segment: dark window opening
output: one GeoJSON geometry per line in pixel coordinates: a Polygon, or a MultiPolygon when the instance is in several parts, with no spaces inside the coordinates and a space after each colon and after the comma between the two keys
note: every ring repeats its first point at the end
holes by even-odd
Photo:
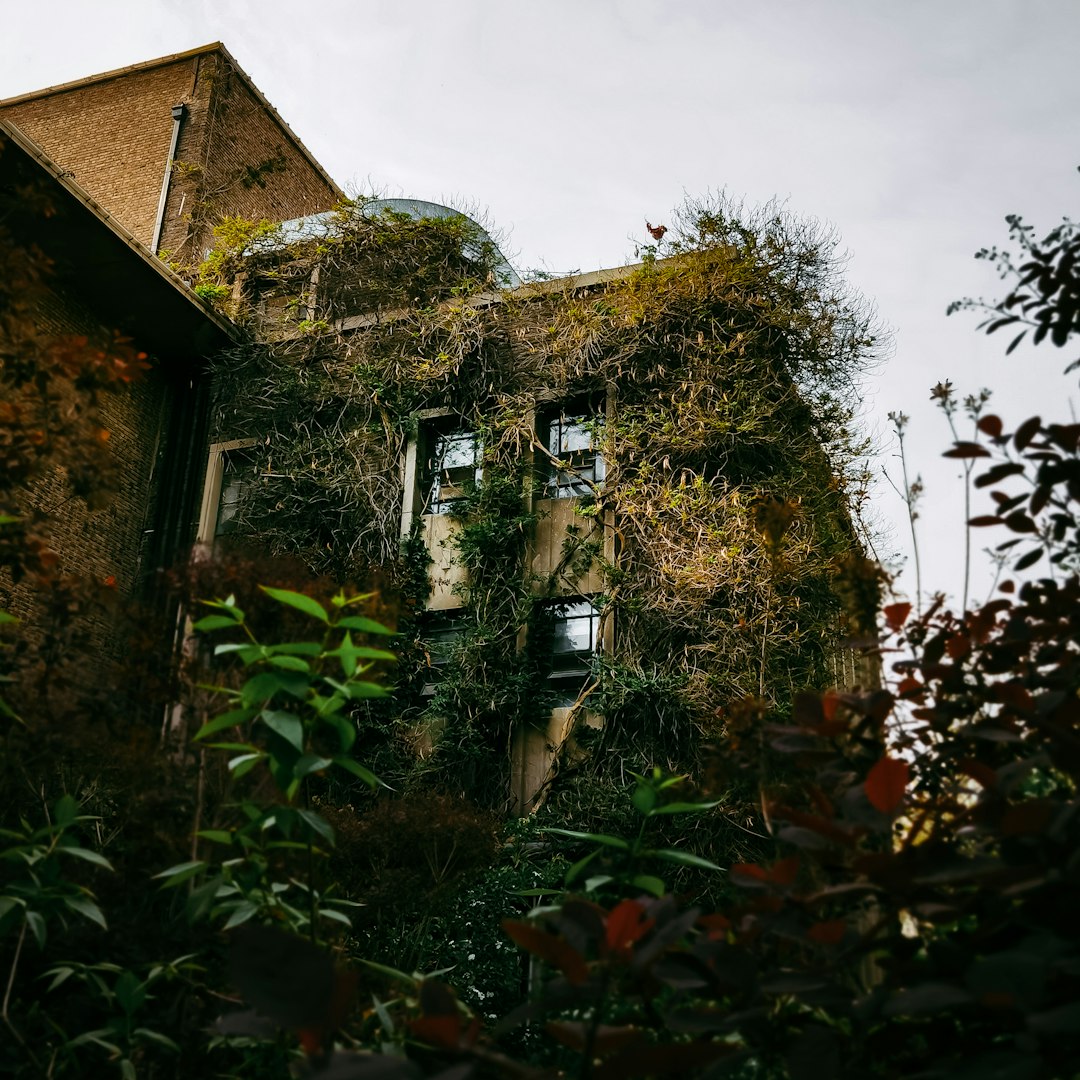
{"type": "Polygon", "coordinates": [[[444,615],[432,621],[422,632],[421,639],[425,660],[423,695],[430,696],[434,694],[438,686],[445,678],[450,665],[455,660],[463,641],[465,626],[460,616],[444,615]]]}
{"type": "Polygon", "coordinates": [[[593,661],[597,654],[600,612],[592,602],[582,599],[557,603],[554,608],[552,655],[549,682],[555,694],[554,708],[565,708],[573,705],[591,679],[593,661]]]}
{"type": "Polygon", "coordinates": [[[240,506],[246,492],[249,492],[256,479],[256,467],[253,453],[248,449],[237,448],[222,452],[222,468],[220,492],[213,536],[217,538],[230,534],[237,529],[240,506]]]}

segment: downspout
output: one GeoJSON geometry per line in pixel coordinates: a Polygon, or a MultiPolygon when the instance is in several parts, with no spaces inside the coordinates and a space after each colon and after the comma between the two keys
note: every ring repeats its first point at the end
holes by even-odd
{"type": "Polygon", "coordinates": [[[182,119],[185,115],[187,110],[184,104],[173,105],[171,112],[173,120],[173,126],[170,147],[166,164],[150,249],[152,254],[157,255],[163,227],[164,217],[172,172],[173,163],[177,147],[182,119]]]}

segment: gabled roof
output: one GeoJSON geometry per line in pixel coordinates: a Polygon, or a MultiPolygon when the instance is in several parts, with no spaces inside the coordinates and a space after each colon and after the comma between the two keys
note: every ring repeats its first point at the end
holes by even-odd
{"type": "Polygon", "coordinates": [[[339,197],[344,194],[337,184],[251,80],[251,78],[221,42],[211,42],[203,46],[40,89],[0,100],[0,109],[81,88],[87,86],[168,65],[187,59],[214,53],[221,54],[270,116],[279,125],[286,136],[339,197]]]}
{"type": "Polygon", "coordinates": [[[45,215],[32,208],[8,215],[4,223],[19,239],[36,244],[54,262],[52,281],[84,301],[105,324],[131,336],[139,346],[161,359],[187,365],[242,337],[239,328],[204,302],[160,260],[154,257],[34,142],[12,125],[0,120],[0,188],[16,192],[27,185],[40,186],[54,199],[53,213],[45,215]]]}

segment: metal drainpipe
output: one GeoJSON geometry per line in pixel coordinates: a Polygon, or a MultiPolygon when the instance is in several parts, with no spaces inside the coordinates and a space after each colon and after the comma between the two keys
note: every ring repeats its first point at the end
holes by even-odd
{"type": "Polygon", "coordinates": [[[177,147],[182,119],[186,114],[187,110],[185,104],[179,104],[172,107],[173,126],[170,147],[164,174],[150,250],[152,254],[157,255],[161,237],[173,163],[177,147]]]}

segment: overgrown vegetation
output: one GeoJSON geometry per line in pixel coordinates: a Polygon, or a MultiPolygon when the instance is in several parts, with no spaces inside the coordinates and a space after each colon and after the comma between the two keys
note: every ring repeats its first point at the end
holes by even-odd
{"type": "MultiPolygon", "coordinates": [[[[1018,572],[984,608],[958,615],[894,602],[883,609],[890,683],[876,691],[822,691],[843,596],[851,631],[873,633],[880,576],[859,559],[843,504],[845,482],[815,441],[844,423],[842,385],[812,342],[836,342],[836,363],[866,343],[820,291],[782,313],[813,275],[813,259],[784,261],[764,222],[754,233],[706,217],[633,273],[597,291],[546,284],[531,295],[477,298],[484,262],[466,257],[449,292],[342,327],[350,308],[304,310],[222,366],[221,435],[257,437],[258,480],[227,543],[175,576],[207,599],[179,684],[195,746],[149,728],[132,700],[152,684],[98,663],[101,620],[122,608],[111,585],[65,578],[49,542],[50,506],[32,499],[70,453],[81,496],[103,505],[113,472],[95,469],[105,400],[139,375],[143,360],[122,344],[30,334],[32,303],[0,321],[0,348],[12,397],[3,557],[41,610],[37,635],[5,621],[4,804],[0,849],[0,1071],[22,1077],[316,1076],[329,1078],[727,1076],[745,1080],[847,1076],[1070,1078],[1080,1055],[1080,964],[1072,906],[1078,882],[1078,519],[1080,425],[1032,418],[1014,427],[982,408],[948,453],[971,464],[972,498],[985,488],[994,505],[971,525],[1007,531],[998,551],[1018,572]],[[430,644],[422,610],[432,551],[414,529],[398,552],[402,482],[375,433],[400,452],[431,407],[446,408],[483,443],[482,475],[451,507],[465,624],[449,674],[428,694],[430,644]],[[583,711],[603,711],[605,727],[578,726],[540,813],[505,825],[505,756],[514,721],[549,712],[550,599],[580,593],[586,575],[602,580],[602,615],[618,622],[615,650],[596,664],[583,711]],[[606,402],[592,428],[608,467],[553,570],[525,572],[543,508],[527,497],[547,481],[533,407],[553,399],[606,402]],[[774,427],[715,423],[726,392],[770,408],[774,427]],[[371,473],[335,481],[340,434],[371,473]],[[338,583],[382,577],[386,598],[361,597],[338,583]],[[403,671],[390,697],[389,642],[403,671]],[[303,518],[302,487],[323,500],[303,518]],[[371,795],[375,775],[398,790],[371,795]]],[[[1017,305],[1060,346],[1073,342],[1077,232],[1067,228],[1027,247],[1017,305]]],[[[271,287],[306,277],[318,252],[267,249],[271,287]]],[[[0,229],[0,251],[34,288],[48,289],[46,269],[0,229]]],[[[148,674],[171,647],[172,634],[145,623],[148,674]]],[[[358,231],[408,225],[393,219],[357,222],[358,231]]]]}
{"type": "Polygon", "coordinates": [[[490,291],[495,257],[466,218],[414,220],[348,205],[317,239],[264,238],[229,222],[224,251],[211,258],[214,284],[237,284],[234,314],[251,320],[258,340],[224,357],[218,366],[217,437],[255,439],[255,481],[244,494],[238,533],[338,580],[363,580],[377,567],[402,597],[403,674],[397,708],[401,731],[436,733],[432,751],[417,760],[404,736],[376,768],[397,786],[459,791],[499,808],[508,803],[507,748],[517,727],[546,717],[551,699],[542,650],[519,645],[540,639],[551,599],[582,592],[591,567],[605,626],[617,625],[613,649],[598,660],[592,690],[579,707],[607,717],[602,732],[582,736],[552,796],[562,817],[597,820],[614,809],[624,759],[693,767],[701,743],[724,733],[719,708],[752,693],[785,710],[796,688],[830,683],[846,624],[833,580],[857,547],[862,447],[852,426],[853,383],[880,348],[871,312],[840,280],[833,238],[770,209],[752,215],[719,199],[685,206],[664,247],[644,247],[640,265],[604,284],[552,281],[498,296],[490,291]],[[400,547],[405,447],[422,432],[425,410],[441,410],[483,443],[483,479],[453,508],[455,557],[469,572],[458,587],[465,629],[432,700],[417,695],[425,659],[426,548],[416,536],[400,547]],[[581,502],[559,566],[531,573],[526,564],[543,517],[543,470],[553,467],[537,418],[551,403],[587,403],[606,472],[603,484],[581,502]]]}

